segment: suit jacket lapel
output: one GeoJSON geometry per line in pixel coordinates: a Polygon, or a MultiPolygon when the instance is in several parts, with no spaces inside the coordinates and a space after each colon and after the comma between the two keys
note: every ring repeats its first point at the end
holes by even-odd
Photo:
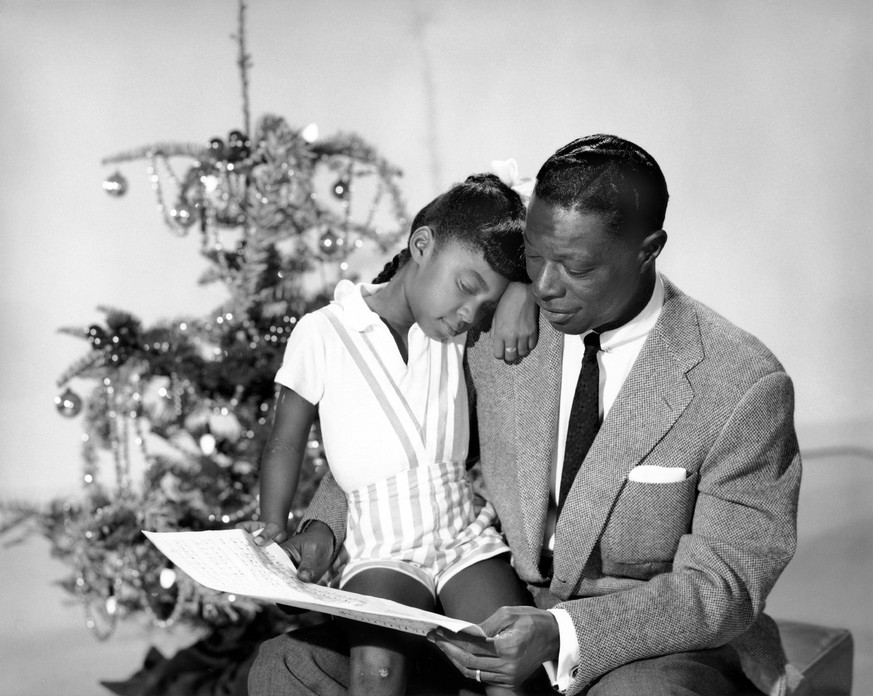
{"type": "Polygon", "coordinates": [[[660,317],[645,343],[598,434],[569,492],[556,531],[552,592],[564,599],[574,590],[631,469],[638,465],[670,429],[693,398],[693,392],[685,376],[686,372],[703,357],[696,314],[680,293],[665,279],[665,303],[660,317]]]}

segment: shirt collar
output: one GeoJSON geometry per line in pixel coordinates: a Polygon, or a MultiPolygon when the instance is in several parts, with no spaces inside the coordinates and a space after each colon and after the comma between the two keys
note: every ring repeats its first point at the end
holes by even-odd
{"type": "MultiPolygon", "coordinates": [[[[632,319],[623,325],[615,329],[603,332],[600,338],[601,348],[604,352],[609,352],[640,339],[645,338],[657,322],[663,306],[665,293],[664,284],[660,274],[656,274],[656,280],[652,295],[645,307],[632,319]]],[[[579,339],[584,339],[584,333],[579,339]]]]}
{"type": "Polygon", "coordinates": [[[381,322],[379,315],[372,311],[365,301],[364,296],[373,294],[382,288],[385,284],[354,283],[347,279],[339,281],[335,289],[332,303],[336,304],[343,310],[341,318],[346,327],[354,331],[363,332],[372,326],[377,325],[381,322]]]}

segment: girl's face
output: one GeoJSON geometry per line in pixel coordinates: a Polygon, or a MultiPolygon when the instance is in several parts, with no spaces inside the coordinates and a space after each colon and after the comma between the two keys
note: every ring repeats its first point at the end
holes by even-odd
{"type": "Polygon", "coordinates": [[[420,228],[427,232],[420,235],[418,230],[410,240],[412,262],[416,264],[415,273],[407,287],[407,298],[413,317],[425,334],[434,340],[445,340],[468,330],[493,312],[509,281],[491,268],[480,251],[475,251],[454,240],[445,241],[437,248],[432,234],[428,228],[420,228]]]}

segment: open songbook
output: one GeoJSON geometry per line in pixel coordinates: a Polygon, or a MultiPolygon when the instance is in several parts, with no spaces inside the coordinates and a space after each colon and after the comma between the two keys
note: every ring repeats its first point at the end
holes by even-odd
{"type": "Polygon", "coordinates": [[[240,529],[215,531],[187,532],[143,532],[147,537],[179,569],[201,584],[214,590],[252,597],[325,613],[422,635],[439,626],[477,640],[487,641],[478,625],[414,608],[392,601],[298,581],[295,566],[286,553],[274,542],[262,547],[257,546],[249,533],[240,529]]]}

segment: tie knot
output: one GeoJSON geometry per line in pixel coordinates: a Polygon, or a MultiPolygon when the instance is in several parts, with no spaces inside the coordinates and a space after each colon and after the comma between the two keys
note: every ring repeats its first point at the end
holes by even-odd
{"type": "Polygon", "coordinates": [[[590,354],[595,353],[601,350],[600,341],[600,334],[592,331],[585,336],[583,340],[586,349],[585,351],[587,357],[590,354]]]}

